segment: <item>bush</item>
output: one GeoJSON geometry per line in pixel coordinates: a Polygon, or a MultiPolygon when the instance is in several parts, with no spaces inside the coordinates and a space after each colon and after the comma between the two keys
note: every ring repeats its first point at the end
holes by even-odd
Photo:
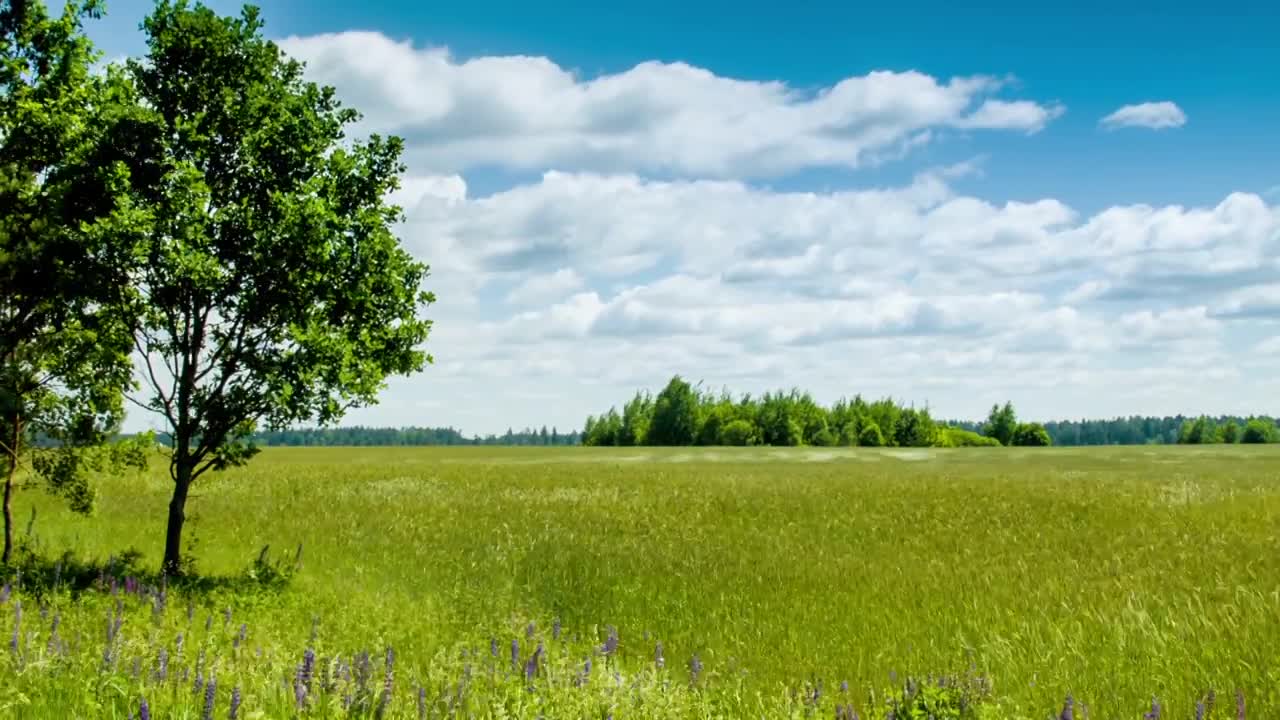
{"type": "Polygon", "coordinates": [[[858,436],[858,445],[868,447],[881,447],[885,444],[883,435],[878,425],[873,421],[867,421],[858,436]]]}
{"type": "Polygon", "coordinates": [[[950,427],[940,429],[937,443],[939,447],[999,447],[1000,443],[997,439],[985,436],[962,428],[950,427]]]}
{"type": "Polygon", "coordinates": [[[1012,444],[1016,446],[1033,447],[1042,447],[1051,445],[1052,441],[1045,428],[1040,423],[1023,423],[1018,425],[1013,437],[1012,444]]]}
{"type": "Polygon", "coordinates": [[[727,446],[747,446],[756,444],[756,433],[754,424],[746,420],[739,419],[730,422],[721,427],[719,438],[719,444],[727,446]]]}
{"type": "Polygon", "coordinates": [[[1269,421],[1259,418],[1255,418],[1248,421],[1242,434],[1240,440],[1242,443],[1255,444],[1261,444],[1275,441],[1276,430],[1274,425],[1269,421]]]}

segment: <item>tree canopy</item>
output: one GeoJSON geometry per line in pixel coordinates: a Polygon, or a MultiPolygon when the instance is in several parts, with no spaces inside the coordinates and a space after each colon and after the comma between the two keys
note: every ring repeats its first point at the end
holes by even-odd
{"type": "Polygon", "coordinates": [[[387,376],[420,371],[431,358],[421,349],[432,324],[418,314],[435,298],[421,287],[428,268],[411,257],[391,231],[403,214],[384,199],[399,186],[402,144],[398,138],[347,139],[345,131],[360,115],[336,101],[333,89],[303,80],[303,67],[264,38],[257,10],[247,6],[240,17],[224,17],[199,4],[162,0],[145,20],[146,58],[127,62],[138,112],[130,117],[122,157],[130,165],[132,202],[150,212],[151,222],[143,257],[133,268],[132,280],[147,300],[136,334],[138,348],[147,365],[147,394],[139,403],[165,420],[172,445],[170,471],[174,484],[162,567],[169,574],[181,572],[181,536],[189,487],[206,472],[246,462],[257,449],[249,440],[257,424],[277,429],[305,419],[332,424],[350,408],[373,403],[387,376]]]}

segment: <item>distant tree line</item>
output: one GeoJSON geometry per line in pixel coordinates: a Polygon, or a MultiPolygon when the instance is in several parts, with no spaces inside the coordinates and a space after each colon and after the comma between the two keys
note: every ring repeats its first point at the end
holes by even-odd
{"type": "Polygon", "coordinates": [[[408,427],[398,428],[353,426],[355,427],[293,429],[255,433],[253,440],[256,444],[266,446],[462,446],[466,445],[553,446],[578,445],[582,436],[576,431],[562,433],[557,428],[544,426],[540,429],[526,428],[518,432],[509,428],[505,434],[468,437],[455,428],[408,427]]]}
{"type": "Polygon", "coordinates": [[[719,393],[701,391],[676,375],[657,396],[641,390],[619,410],[612,408],[602,415],[588,417],[583,428],[583,444],[595,446],[662,446],[723,445],[917,447],[994,446],[1003,445],[1044,446],[1053,443],[1045,428],[1035,423],[1019,423],[1011,403],[993,407],[986,423],[972,428],[936,422],[927,408],[907,407],[890,399],[868,401],[860,396],[839,400],[828,409],[817,403],[810,394],[797,390],[769,392],[757,397],[747,394],[735,399],[726,390],[719,393]]]}
{"type": "Polygon", "coordinates": [[[1019,422],[1012,402],[993,406],[985,420],[934,420],[927,408],[917,408],[886,399],[869,401],[858,395],[823,408],[809,394],[796,389],[766,393],[756,398],[749,394],[734,398],[726,391],[716,393],[700,390],[676,375],[657,396],[641,390],[619,410],[612,408],[600,415],[588,417],[583,430],[583,444],[601,446],[666,445],[880,446],[908,447],[1129,445],[1226,442],[1280,442],[1274,417],[1131,417],[1106,420],[1068,420],[1043,423],[1019,422]]]}

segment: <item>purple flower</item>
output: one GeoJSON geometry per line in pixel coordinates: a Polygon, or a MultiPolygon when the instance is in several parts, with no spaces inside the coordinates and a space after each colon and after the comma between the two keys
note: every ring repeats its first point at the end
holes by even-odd
{"type": "Polygon", "coordinates": [[[201,720],[213,720],[213,714],[216,698],[216,678],[211,676],[205,690],[205,698],[204,713],[201,720]]]}
{"type": "Polygon", "coordinates": [[[0,604],[7,602],[11,594],[12,590],[11,583],[6,582],[6,584],[0,590],[0,604]]]}
{"type": "Polygon", "coordinates": [[[1060,715],[1060,720],[1075,720],[1074,713],[1074,701],[1072,695],[1068,694],[1062,711],[1060,715]]]}
{"type": "Polygon", "coordinates": [[[247,636],[247,624],[243,622],[240,627],[239,632],[233,642],[233,648],[238,649],[240,645],[244,642],[247,636]]]}
{"type": "Polygon", "coordinates": [[[419,686],[417,693],[417,711],[419,720],[425,720],[426,716],[426,693],[425,688],[419,686]]]}
{"type": "Polygon", "coordinates": [[[540,641],[536,649],[525,664],[524,671],[525,677],[527,681],[532,681],[538,670],[540,656],[544,653],[544,649],[543,645],[540,641]]]}
{"type": "Polygon", "coordinates": [[[139,712],[139,720],[151,720],[151,715],[149,706],[145,698],[140,699],[139,712]]]}
{"type": "Polygon", "coordinates": [[[192,691],[194,695],[199,696],[203,689],[204,684],[202,671],[198,670],[196,672],[192,691]]]}
{"type": "Polygon", "coordinates": [[[606,640],[601,649],[604,654],[609,655],[613,654],[618,649],[619,641],[617,630],[612,626],[610,626],[606,640]]]}
{"type": "Polygon", "coordinates": [[[229,720],[237,720],[239,708],[242,700],[240,690],[238,686],[233,688],[230,700],[230,706],[228,716],[229,720]]]}
{"type": "Polygon", "coordinates": [[[1237,720],[1246,720],[1246,711],[1245,698],[1242,690],[1237,689],[1236,695],[1237,709],[1237,720]]]}
{"type": "Polygon", "coordinates": [[[168,670],[168,652],[166,648],[162,648],[158,651],[157,662],[156,679],[161,682],[166,681],[168,670]]]}
{"type": "Polygon", "coordinates": [[[1159,720],[1161,709],[1157,699],[1153,697],[1152,702],[1151,711],[1143,715],[1143,720],[1159,720]]]}
{"type": "Polygon", "coordinates": [[[847,693],[849,688],[849,684],[847,680],[841,681],[840,690],[843,693],[847,693]]]}
{"type": "Polygon", "coordinates": [[[311,694],[313,687],[313,679],[315,660],[315,653],[311,648],[307,648],[304,654],[303,661],[298,671],[297,677],[299,682],[305,689],[308,694],[311,694]]]}
{"type": "Polygon", "coordinates": [[[552,634],[553,640],[559,640],[561,632],[561,621],[557,616],[553,622],[552,634]]]}
{"type": "Polygon", "coordinates": [[[14,611],[14,626],[10,643],[10,648],[11,652],[17,655],[19,651],[21,621],[22,617],[22,611],[21,600],[15,600],[14,611]]]}
{"type": "Polygon", "coordinates": [[[536,627],[534,622],[530,621],[526,628],[526,636],[528,640],[532,641],[536,633],[536,627]]]}
{"type": "Polygon", "coordinates": [[[491,655],[495,658],[497,658],[499,654],[498,643],[496,637],[491,637],[490,648],[491,655]]]}
{"type": "Polygon", "coordinates": [[[696,684],[700,674],[703,669],[703,665],[697,654],[694,654],[690,662],[691,683],[696,684]]]}
{"type": "Polygon", "coordinates": [[[514,667],[519,668],[520,664],[520,653],[518,640],[513,638],[511,642],[511,662],[514,667]]]}

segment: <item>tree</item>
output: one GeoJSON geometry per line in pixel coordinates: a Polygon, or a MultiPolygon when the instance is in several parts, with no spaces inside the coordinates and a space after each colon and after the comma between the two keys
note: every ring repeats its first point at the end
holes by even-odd
{"type": "Polygon", "coordinates": [[[1238,442],[1240,437],[1240,426],[1233,420],[1219,427],[1218,434],[1218,441],[1227,444],[1233,444],[1238,442]]]}
{"type": "Polygon", "coordinates": [[[932,446],[936,443],[938,435],[936,426],[927,410],[906,409],[900,414],[894,431],[895,443],[902,447],[927,447],[932,446]]]}
{"type": "Polygon", "coordinates": [[[1213,443],[1216,437],[1215,428],[1211,420],[1205,416],[1200,416],[1194,420],[1184,423],[1178,441],[1182,444],[1206,444],[1213,443]]]}
{"type": "Polygon", "coordinates": [[[737,419],[729,422],[721,427],[718,444],[728,446],[747,446],[756,444],[756,430],[753,424],[743,419],[737,419]]]}
{"type": "Polygon", "coordinates": [[[262,37],[258,10],[246,6],[239,18],[219,16],[203,5],[161,0],[144,22],[147,59],[127,62],[141,116],[129,148],[135,201],[150,210],[154,222],[134,282],[148,302],[134,337],[146,365],[148,396],[138,403],[163,417],[173,440],[169,466],[174,489],[169,506],[162,572],[181,574],[181,542],[190,487],[207,472],[246,463],[258,450],[248,438],[259,422],[274,429],[306,419],[329,425],[349,409],[374,403],[388,376],[418,372],[432,359],[421,348],[432,323],[419,315],[435,298],[421,287],[429,269],[406,253],[391,230],[403,213],[384,199],[400,184],[402,142],[397,138],[345,139],[344,130],[360,116],[335,100],[333,89],[303,81],[303,67],[262,37]]]}
{"type": "Polygon", "coordinates": [[[1017,428],[1016,414],[1011,402],[1006,402],[1003,407],[997,405],[993,405],[989,414],[987,422],[983,426],[982,433],[997,440],[1003,445],[1007,446],[1011,444],[1017,428]]]}
{"type": "Polygon", "coordinates": [[[858,437],[858,445],[868,447],[881,447],[885,445],[885,439],[877,423],[873,420],[868,420],[863,426],[858,437]]]}
{"type": "Polygon", "coordinates": [[[1271,421],[1260,418],[1253,418],[1248,421],[1241,435],[1240,442],[1248,444],[1262,444],[1275,441],[1276,430],[1275,426],[1271,421]]]}
{"type": "Polygon", "coordinates": [[[1035,447],[1051,446],[1052,442],[1049,435],[1045,428],[1039,423],[1022,423],[1018,425],[1011,443],[1016,446],[1035,447]]]}
{"type": "Polygon", "coordinates": [[[76,512],[91,512],[94,496],[87,477],[116,451],[96,452],[123,418],[123,392],[131,380],[130,339],[123,268],[137,241],[140,215],[128,206],[122,167],[98,156],[107,141],[101,130],[113,107],[113,78],[92,76],[88,70],[97,57],[83,31],[84,20],[100,15],[100,2],[66,3],[60,17],[52,19],[44,2],[0,1],[0,288],[0,466],[4,473],[4,545],[0,562],[9,563],[13,552],[12,502],[24,463],[76,512]]]}
{"type": "Polygon", "coordinates": [[[691,385],[676,374],[655,398],[651,421],[647,435],[647,444],[661,446],[685,446],[692,445],[696,436],[698,399],[691,385]]]}

